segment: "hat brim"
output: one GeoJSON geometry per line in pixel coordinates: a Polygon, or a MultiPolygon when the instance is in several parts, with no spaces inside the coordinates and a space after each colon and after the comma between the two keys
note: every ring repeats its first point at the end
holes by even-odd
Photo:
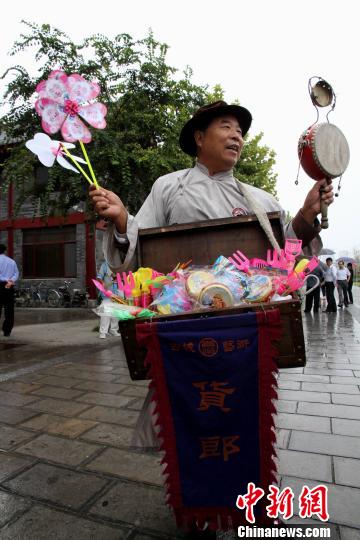
{"type": "Polygon", "coordinates": [[[187,154],[193,157],[197,156],[197,148],[194,137],[195,130],[202,128],[214,119],[220,116],[229,115],[234,116],[238,121],[242,131],[243,136],[245,136],[251,125],[252,119],[252,115],[246,108],[236,105],[225,105],[206,110],[196,115],[187,122],[182,129],[180,134],[179,141],[180,148],[187,154]]]}

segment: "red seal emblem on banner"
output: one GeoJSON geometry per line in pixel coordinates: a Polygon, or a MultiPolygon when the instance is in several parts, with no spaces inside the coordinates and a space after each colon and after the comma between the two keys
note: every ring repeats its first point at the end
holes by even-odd
{"type": "Polygon", "coordinates": [[[200,354],[207,357],[211,357],[216,355],[218,351],[218,345],[217,341],[212,338],[204,338],[200,340],[199,345],[199,350],[200,354]]]}

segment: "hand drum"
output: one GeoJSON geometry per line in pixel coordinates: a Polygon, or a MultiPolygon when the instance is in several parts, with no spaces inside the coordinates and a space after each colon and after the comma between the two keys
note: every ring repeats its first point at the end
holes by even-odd
{"type": "MultiPolygon", "coordinates": [[[[319,180],[323,178],[330,180],[341,176],[345,171],[349,163],[350,155],[349,146],[345,137],[338,127],[329,123],[319,123],[312,126],[303,132],[298,143],[298,153],[300,162],[304,170],[309,176],[315,180],[319,180]]],[[[328,228],[327,209],[327,205],[322,204],[321,209],[322,216],[321,227],[328,228]]]]}

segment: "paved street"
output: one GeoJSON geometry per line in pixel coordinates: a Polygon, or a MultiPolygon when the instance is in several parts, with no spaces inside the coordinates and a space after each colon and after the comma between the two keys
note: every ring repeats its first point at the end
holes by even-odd
{"type": "MultiPolygon", "coordinates": [[[[172,514],[165,506],[158,455],[130,450],[131,435],[147,389],[145,381],[131,382],[121,348],[121,339],[114,337],[99,341],[95,328],[98,320],[91,311],[71,310],[23,310],[16,313],[16,326],[10,339],[0,338],[0,530],[0,539],[106,539],[146,540],[183,538],[176,530],[172,514]]],[[[305,368],[282,371],[279,378],[279,396],[277,420],[278,464],[282,487],[291,486],[297,495],[305,483],[309,488],[320,483],[328,485],[330,521],[334,540],[360,540],[360,289],[355,287],[355,304],[334,314],[304,314],[308,362],[305,368]]],[[[294,516],[292,523],[305,522],[294,516]]]]}

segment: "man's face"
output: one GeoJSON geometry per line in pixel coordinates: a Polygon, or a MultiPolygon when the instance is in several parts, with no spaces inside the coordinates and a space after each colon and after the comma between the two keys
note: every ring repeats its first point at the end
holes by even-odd
{"type": "Polygon", "coordinates": [[[198,151],[197,155],[200,162],[206,166],[212,174],[232,169],[236,164],[240,157],[244,142],[242,136],[242,131],[236,118],[232,116],[222,116],[213,120],[206,129],[205,131],[195,131],[195,139],[198,151]]]}

